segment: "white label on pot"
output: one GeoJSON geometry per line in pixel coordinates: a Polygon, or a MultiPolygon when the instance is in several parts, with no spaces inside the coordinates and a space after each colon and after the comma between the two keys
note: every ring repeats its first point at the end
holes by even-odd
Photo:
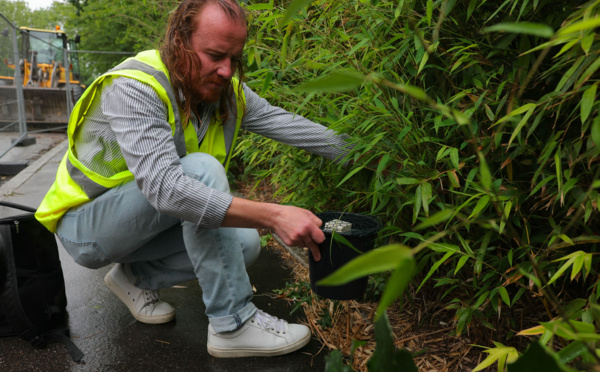
{"type": "Polygon", "coordinates": [[[325,223],[325,225],[323,229],[325,231],[333,232],[334,231],[340,233],[349,233],[351,230],[352,224],[348,222],[337,219],[335,219],[325,223]]]}

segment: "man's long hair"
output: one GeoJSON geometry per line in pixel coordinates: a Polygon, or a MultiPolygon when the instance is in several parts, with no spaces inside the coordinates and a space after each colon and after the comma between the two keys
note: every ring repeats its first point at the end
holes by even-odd
{"type": "MultiPolygon", "coordinates": [[[[236,0],[184,0],[179,5],[170,15],[165,35],[160,48],[161,59],[169,72],[171,83],[175,92],[177,102],[183,113],[182,122],[185,127],[193,111],[199,118],[193,95],[193,87],[200,84],[200,74],[195,74],[191,71],[201,71],[201,60],[191,46],[191,36],[196,28],[196,18],[208,4],[217,4],[230,19],[246,23],[246,17],[244,11],[236,0]]],[[[235,97],[230,83],[224,90],[219,102],[219,113],[223,123],[228,119],[227,101],[235,106],[235,97]]],[[[237,68],[239,78],[241,83],[243,77],[242,63],[238,63],[237,68]]]]}

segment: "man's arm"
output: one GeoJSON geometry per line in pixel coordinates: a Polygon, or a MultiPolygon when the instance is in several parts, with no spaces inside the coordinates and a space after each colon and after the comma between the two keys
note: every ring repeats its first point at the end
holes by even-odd
{"type": "Polygon", "coordinates": [[[226,227],[268,228],[274,231],[283,241],[286,245],[293,246],[308,247],[311,251],[315,260],[320,260],[320,252],[317,244],[322,243],[325,239],[324,233],[318,228],[322,225],[322,221],[311,212],[301,208],[261,202],[252,201],[240,198],[234,197],[221,226],[226,227]]]}
{"type": "Polygon", "coordinates": [[[244,129],[292,146],[296,147],[332,160],[340,162],[352,146],[347,140],[348,136],[337,132],[303,117],[289,112],[279,107],[271,105],[264,99],[259,96],[244,84],[244,91],[246,99],[246,111],[242,125],[244,129]]]}

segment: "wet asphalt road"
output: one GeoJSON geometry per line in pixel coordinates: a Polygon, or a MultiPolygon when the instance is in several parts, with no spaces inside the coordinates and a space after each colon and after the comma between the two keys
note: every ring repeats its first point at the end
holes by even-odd
{"type": "MultiPolygon", "coordinates": [[[[177,313],[175,322],[161,325],[148,325],[136,321],[125,306],[108,289],[102,279],[111,267],[94,270],[90,270],[75,264],[61,247],[60,252],[66,283],[69,318],[72,339],[85,354],[82,363],[73,362],[62,344],[52,344],[43,349],[35,349],[26,342],[17,338],[0,338],[0,372],[57,371],[200,371],[223,372],[227,371],[260,372],[324,371],[326,350],[321,350],[322,345],[314,339],[304,348],[289,355],[267,358],[246,358],[224,359],[213,358],[206,352],[206,342],[208,322],[201,299],[201,290],[195,281],[161,291],[161,297],[176,308],[177,313]]],[[[284,288],[291,275],[282,265],[282,260],[277,251],[263,249],[260,258],[249,270],[251,281],[257,291],[253,302],[261,309],[271,314],[290,321],[303,317],[301,309],[290,316],[292,306],[282,299],[275,299],[268,295],[276,289],[284,288]]],[[[63,142],[54,149],[45,149],[46,153],[29,167],[0,189],[1,199],[37,207],[51,183],[66,146],[63,142]]]]}

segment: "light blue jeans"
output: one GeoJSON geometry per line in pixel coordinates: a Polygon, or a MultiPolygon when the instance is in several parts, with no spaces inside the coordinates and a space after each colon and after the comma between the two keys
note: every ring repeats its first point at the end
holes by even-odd
{"type": "MultiPolygon", "coordinates": [[[[132,274],[139,280],[136,284],[139,288],[156,290],[169,287],[197,278],[203,292],[203,298],[210,323],[217,333],[236,330],[256,312],[256,307],[251,303],[252,289],[246,270],[257,258],[260,252],[260,239],[255,229],[229,228],[206,229],[194,234],[196,226],[192,223],[157,212],[137,187],[134,180],[111,189],[93,200],[69,210],[59,221],[57,234],[67,251],[79,265],[94,269],[116,262],[131,264],[132,274]]],[[[229,193],[229,186],[224,168],[213,156],[202,153],[192,153],[181,159],[185,174],[199,180],[208,186],[229,193]]]]}

